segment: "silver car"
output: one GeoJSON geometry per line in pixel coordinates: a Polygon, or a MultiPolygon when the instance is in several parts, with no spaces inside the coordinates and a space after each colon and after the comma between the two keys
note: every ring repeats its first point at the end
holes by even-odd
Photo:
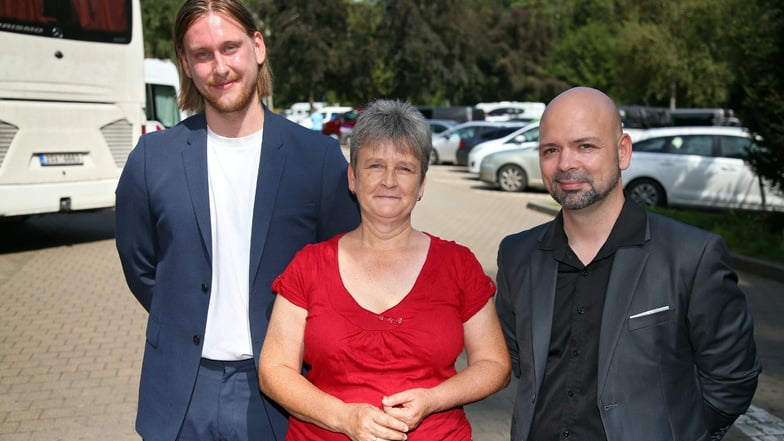
{"type": "Polygon", "coordinates": [[[524,147],[502,151],[488,155],[481,162],[479,173],[479,179],[486,183],[497,186],[505,191],[518,192],[530,188],[544,189],[539,163],[539,150],[537,141],[532,143],[526,143],[524,147]]]}

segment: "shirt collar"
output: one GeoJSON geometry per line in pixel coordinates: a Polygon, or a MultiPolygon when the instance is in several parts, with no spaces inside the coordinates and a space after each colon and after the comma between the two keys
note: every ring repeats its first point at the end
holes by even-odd
{"type": "MultiPolygon", "coordinates": [[[[602,258],[612,254],[619,248],[633,246],[639,246],[645,243],[647,232],[647,222],[648,216],[646,211],[634,202],[624,192],[625,202],[607,240],[598,253],[594,260],[602,258]]],[[[551,250],[558,255],[562,255],[568,250],[568,239],[563,228],[563,214],[562,209],[543,234],[539,243],[539,250],[551,250]]]]}

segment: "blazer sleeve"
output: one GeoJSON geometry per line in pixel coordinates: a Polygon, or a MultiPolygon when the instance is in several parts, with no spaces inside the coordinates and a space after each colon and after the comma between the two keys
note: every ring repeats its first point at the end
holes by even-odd
{"type": "Polygon", "coordinates": [[[142,137],[134,150],[130,153],[120,178],[116,191],[115,226],[116,245],[126,280],[130,290],[144,308],[149,312],[155,280],[157,258],[155,232],[145,181],[145,137],[142,137]]]}
{"type": "Polygon", "coordinates": [[[358,205],[348,188],[347,171],[347,162],[340,148],[336,146],[327,145],[323,163],[323,180],[321,188],[321,198],[318,231],[318,241],[327,240],[338,234],[353,230],[359,225],[360,217],[358,205]]]}
{"type": "Polygon", "coordinates": [[[700,257],[693,283],[688,316],[690,337],[695,355],[699,380],[702,386],[706,421],[713,439],[720,439],[735,419],[748,409],[757,386],[757,378],[761,370],[753,335],[752,319],[747,307],[745,296],[738,286],[737,276],[732,268],[731,259],[725,243],[722,238],[711,233],[700,257]]]}

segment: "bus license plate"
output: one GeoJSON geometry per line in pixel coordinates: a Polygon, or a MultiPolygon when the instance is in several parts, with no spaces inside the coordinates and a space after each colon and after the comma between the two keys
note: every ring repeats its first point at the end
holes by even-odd
{"type": "Polygon", "coordinates": [[[41,166],[50,166],[73,165],[83,165],[83,158],[81,153],[53,153],[51,154],[40,154],[39,159],[41,166]]]}

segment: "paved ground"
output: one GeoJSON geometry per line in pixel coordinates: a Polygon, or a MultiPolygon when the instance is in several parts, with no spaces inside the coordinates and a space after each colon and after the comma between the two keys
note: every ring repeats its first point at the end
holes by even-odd
{"type": "MultiPolygon", "coordinates": [[[[0,441],[139,440],[133,428],[146,314],[127,291],[114,248],[111,211],[92,214],[36,218],[21,226],[0,225],[0,441]]],[[[425,197],[415,211],[414,224],[419,228],[470,246],[489,274],[495,276],[495,254],[499,240],[505,235],[549,220],[551,215],[526,208],[529,202],[549,204],[549,196],[539,193],[510,194],[487,190],[454,167],[438,166],[430,171],[425,197]]],[[[784,427],[777,426],[784,415],[784,332],[784,284],[743,271],[740,278],[755,316],[757,341],[765,369],[752,411],[743,421],[745,433],[735,428],[726,440],[784,441],[784,427]]],[[[508,441],[512,386],[479,403],[467,407],[477,441],[508,441]]]]}

